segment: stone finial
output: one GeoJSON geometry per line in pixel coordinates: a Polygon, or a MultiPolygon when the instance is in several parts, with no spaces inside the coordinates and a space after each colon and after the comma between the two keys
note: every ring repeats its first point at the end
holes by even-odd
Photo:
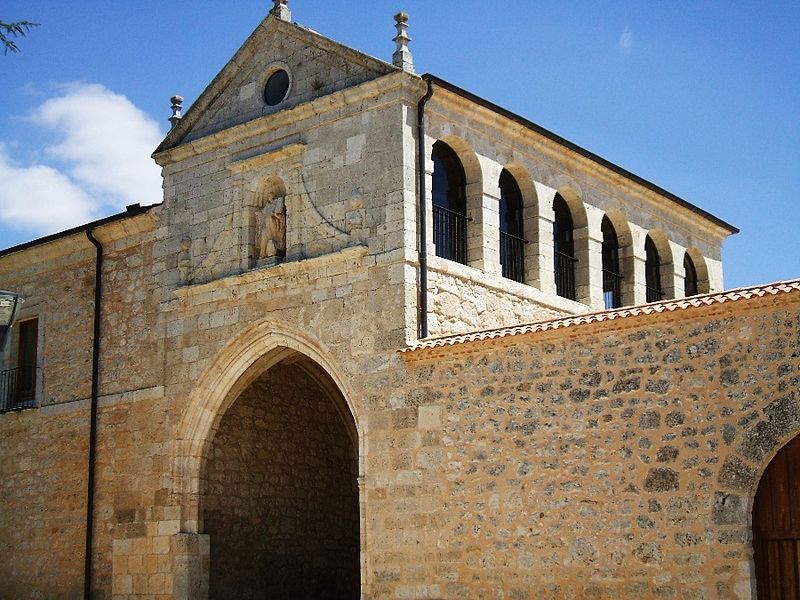
{"type": "Polygon", "coordinates": [[[282,20],[287,22],[291,22],[291,12],[288,6],[288,0],[273,0],[274,6],[268,13],[282,20]]]}
{"type": "Polygon", "coordinates": [[[183,97],[179,95],[174,95],[170,100],[172,104],[171,106],[172,116],[168,119],[171,123],[171,128],[175,128],[182,117],[181,110],[182,112],[183,97]]]}
{"type": "Polygon", "coordinates": [[[396,44],[396,50],[392,57],[392,64],[407,72],[414,73],[413,57],[407,45],[411,40],[407,33],[408,25],[408,15],[401,11],[394,16],[396,23],[397,35],[393,40],[396,44]]]}

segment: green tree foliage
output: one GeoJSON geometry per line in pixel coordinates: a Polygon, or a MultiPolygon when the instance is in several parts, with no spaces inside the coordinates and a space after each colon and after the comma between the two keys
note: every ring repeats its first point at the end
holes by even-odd
{"type": "Polygon", "coordinates": [[[40,25],[26,20],[19,21],[8,23],[0,20],[0,40],[4,49],[4,54],[8,54],[9,51],[16,53],[20,51],[13,38],[17,38],[24,37],[33,28],[40,25]]]}

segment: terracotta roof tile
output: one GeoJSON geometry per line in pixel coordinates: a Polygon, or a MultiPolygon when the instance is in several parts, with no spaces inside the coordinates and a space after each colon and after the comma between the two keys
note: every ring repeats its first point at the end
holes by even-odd
{"type": "Polygon", "coordinates": [[[800,292],[800,279],[765,285],[741,288],[701,295],[683,299],[662,301],[641,305],[555,319],[533,323],[456,335],[452,335],[422,340],[400,350],[403,354],[419,350],[450,346],[468,342],[512,336],[569,327],[577,325],[605,321],[650,314],[676,311],[779,294],[800,292]]]}

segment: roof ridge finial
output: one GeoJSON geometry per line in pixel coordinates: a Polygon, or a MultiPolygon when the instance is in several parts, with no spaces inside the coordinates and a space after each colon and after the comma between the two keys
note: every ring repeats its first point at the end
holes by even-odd
{"type": "Polygon", "coordinates": [[[168,119],[171,123],[171,129],[174,129],[182,118],[182,113],[181,115],[183,101],[184,101],[183,97],[179,95],[174,95],[170,100],[172,104],[171,108],[172,112],[172,116],[168,119]]]}
{"type": "Polygon", "coordinates": [[[275,16],[279,19],[287,22],[291,22],[291,12],[288,6],[288,0],[273,0],[274,6],[269,12],[269,14],[275,16]]]}
{"type": "Polygon", "coordinates": [[[408,14],[404,12],[399,12],[394,17],[396,22],[397,36],[392,40],[396,42],[396,50],[392,57],[392,64],[409,73],[414,73],[413,57],[407,45],[411,40],[407,33],[408,25],[408,14]]]}

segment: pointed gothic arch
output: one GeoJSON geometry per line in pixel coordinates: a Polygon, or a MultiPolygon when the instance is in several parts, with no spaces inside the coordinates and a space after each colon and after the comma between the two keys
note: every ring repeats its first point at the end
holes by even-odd
{"type": "Polygon", "coordinates": [[[341,402],[337,403],[337,408],[343,415],[343,421],[348,424],[348,432],[352,440],[358,444],[360,477],[363,469],[363,442],[345,378],[328,353],[313,340],[301,332],[271,321],[265,320],[251,325],[225,346],[203,373],[192,391],[178,427],[173,458],[173,492],[181,507],[181,531],[195,533],[203,528],[199,494],[204,460],[207,456],[209,445],[225,412],[244,390],[261,374],[282,361],[300,354],[309,358],[326,373],[332,383],[341,393],[341,402]]]}
{"type": "Polygon", "coordinates": [[[210,534],[212,565],[208,576],[211,592],[240,587],[270,594],[313,594],[337,584],[340,588],[331,597],[350,597],[365,580],[363,469],[363,444],[346,381],[327,351],[304,334],[268,320],[253,324],[225,346],[200,377],[180,421],[173,457],[173,495],[181,510],[181,532],[210,534]],[[325,470],[319,478],[307,477],[315,489],[300,482],[296,485],[263,485],[256,482],[271,477],[285,480],[317,459],[325,470]],[[312,520],[326,513],[321,507],[331,491],[341,496],[346,507],[342,516],[330,516],[322,528],[312,520]],[[304,439],[305,431],[310,431],[311,454],[301,456],[293,452],[294,440],[304,439]],[[260,409],[268,417],[252,420],[253,411],[260,409]],[[308,410],[298,412],[297,396],[305,402],[308,410]],[[278,519],[281,534],[267,528],[278,519]],[[230,481],[230,472],[238,473],[245,479],[230,481]],[[249,537],[234,535],[235,530],[251,531],[249,537]],[[272,436],[265,423],[272,414],[272,436]],[[237,491],[228,508],[229,489],[237,491]],[[301,379],[306,382],[298,387],[293,383],[301,379]],[[286,530],[295,532],[287,539],[286,530]],[[237,464],[228,470],[230,460],[237,464]]]}

